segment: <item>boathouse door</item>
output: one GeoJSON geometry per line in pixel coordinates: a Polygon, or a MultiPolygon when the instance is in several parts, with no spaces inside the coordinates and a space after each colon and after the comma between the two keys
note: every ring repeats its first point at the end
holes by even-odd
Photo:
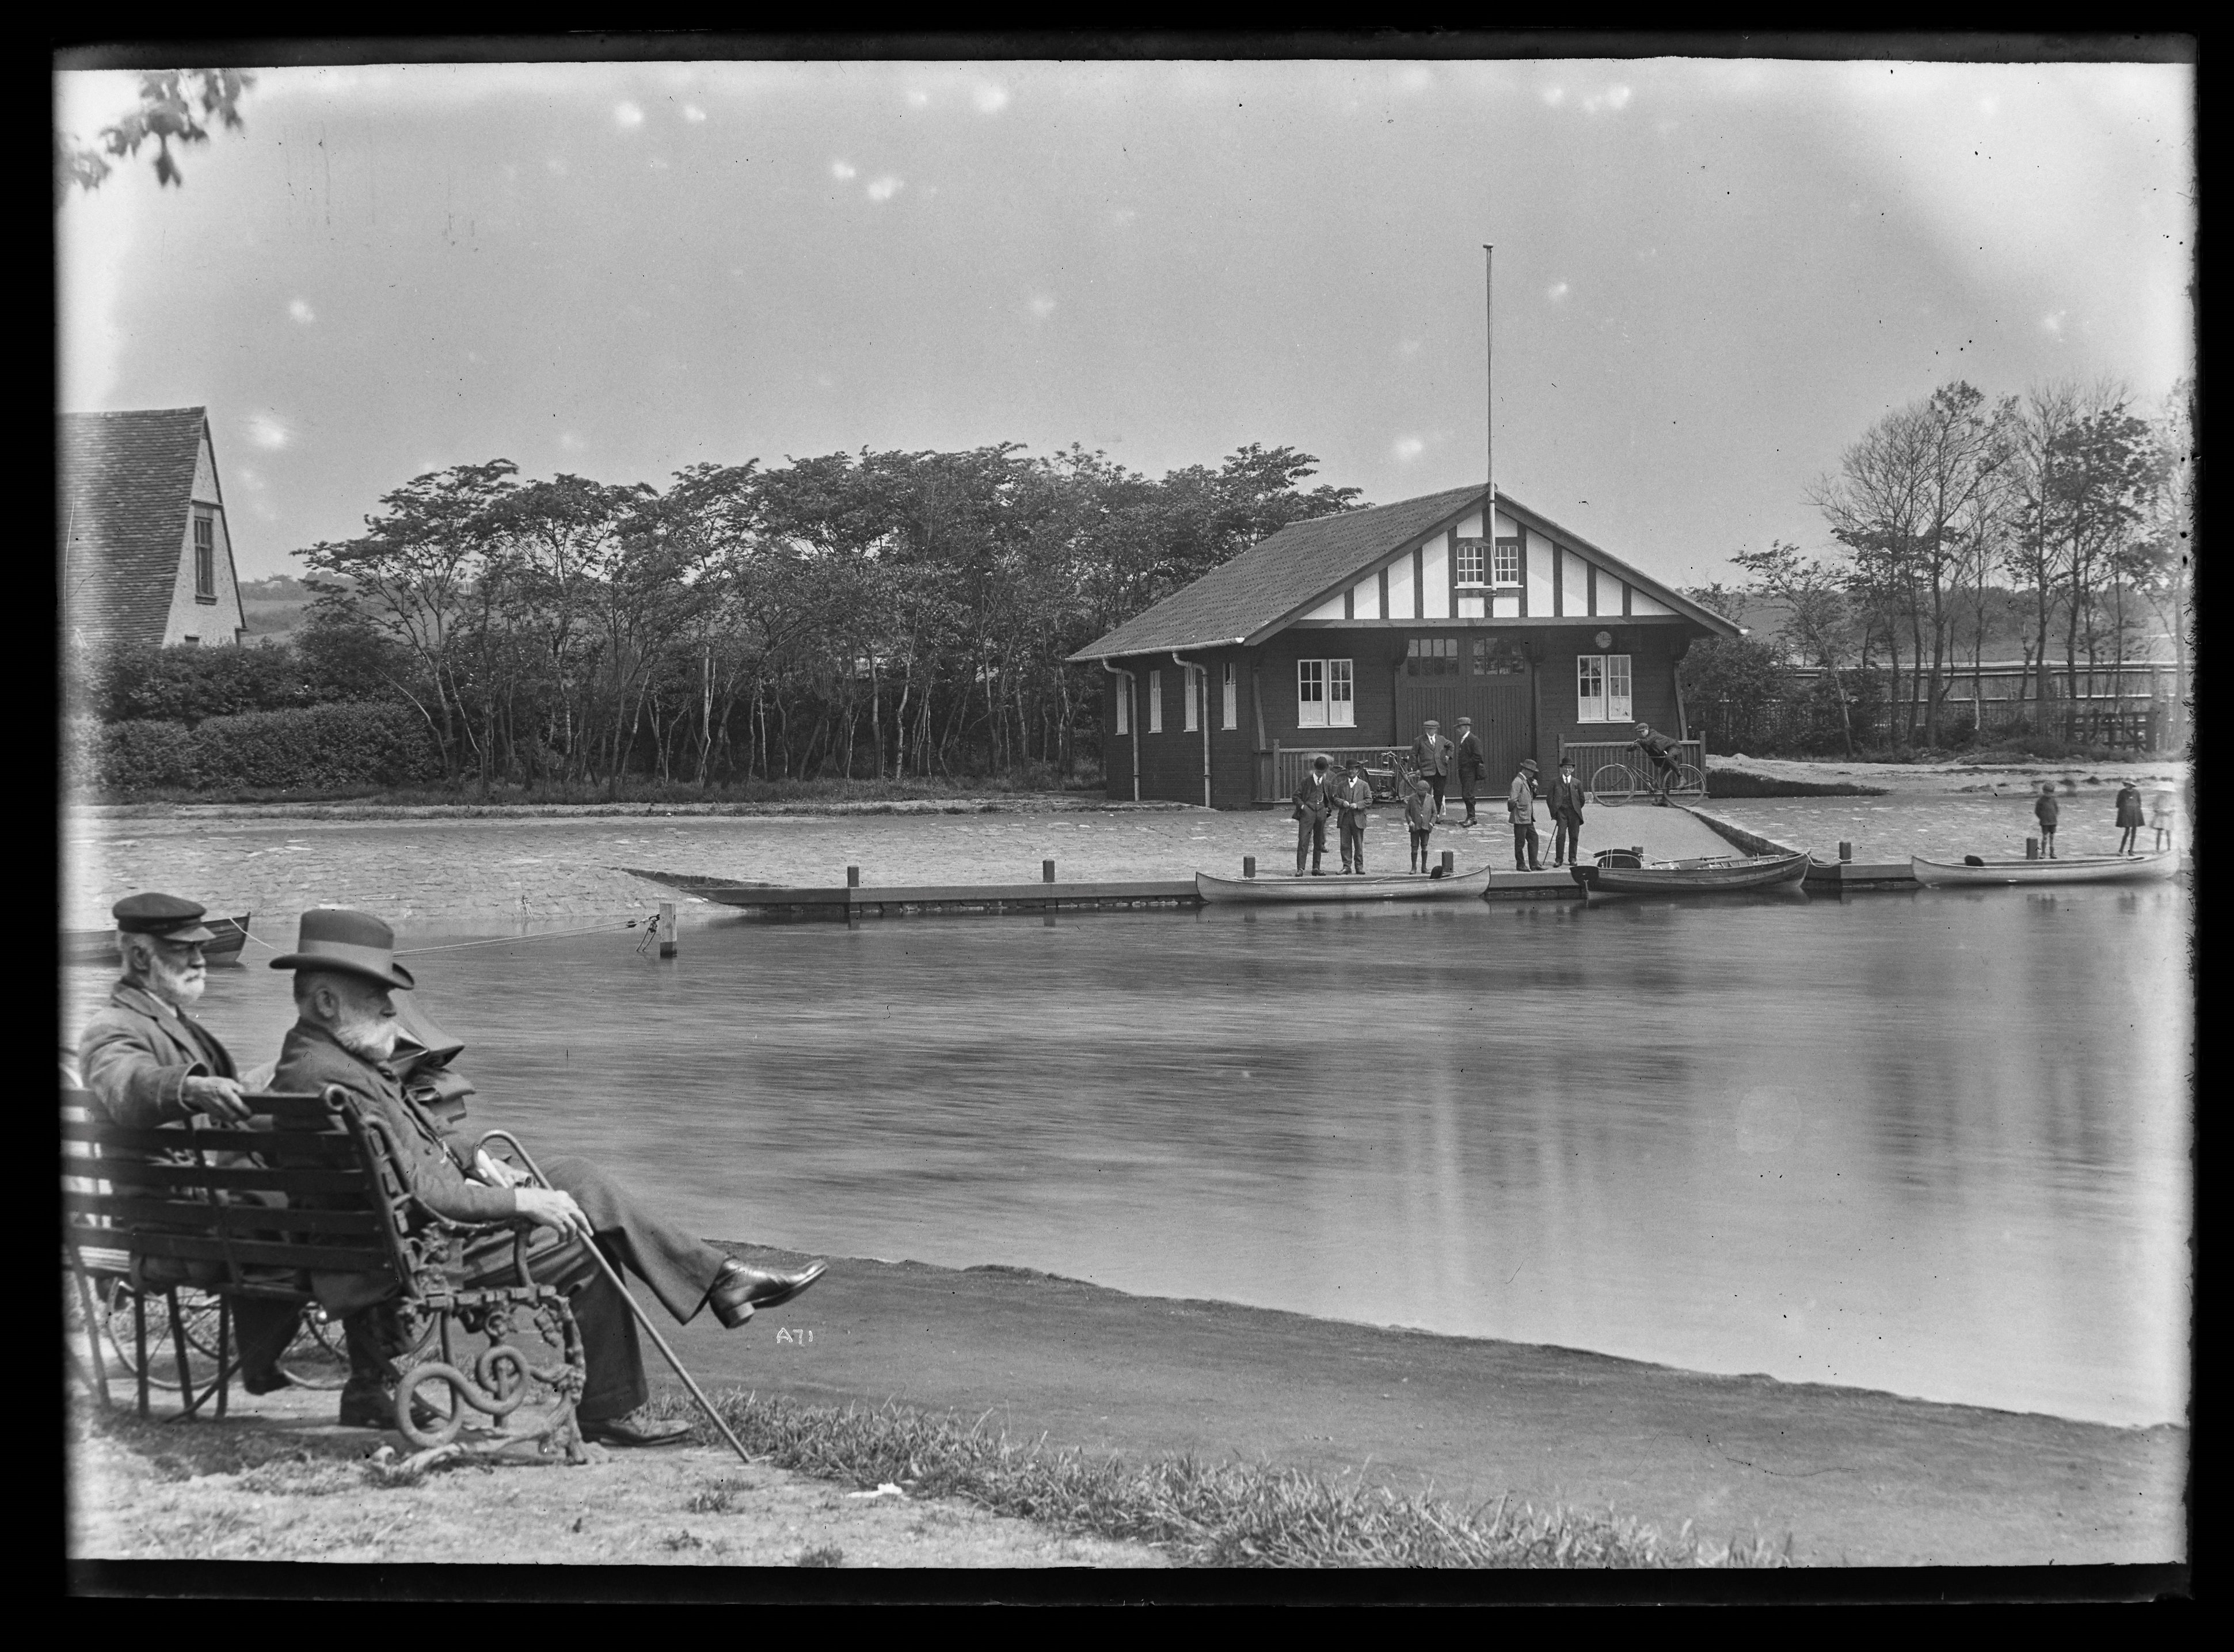
{"type": "Polygon", "coordinates": [[[1485,756],[1484,789],[1494,790],[1507,784],[1523,758],[1532,754],[1530,664],[1515,639],[1473,635],[1409,637],[1407,656],[1397,669],[1395,746],[1407,747],[1429,717],[1440,722],[1443,734],[1455,743],[1459,716],[1471,716],[1485,756]]]}

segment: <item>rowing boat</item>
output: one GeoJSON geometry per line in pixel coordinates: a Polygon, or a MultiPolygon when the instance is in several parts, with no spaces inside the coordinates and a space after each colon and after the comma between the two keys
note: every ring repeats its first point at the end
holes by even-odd
{"type": "Polygon", "coordinates": [[[1803,851],[1787,854],[1736,857],[1707,857],[1628,865],[1604,863],[1570,867],[1574,880],[1592,894],[1681,894],[1718,893],[1771,888],[1798,882],[1806,876],[1809,856],[1803,851]]]}
{"type": "Polygon", "coordinates": [[[1974,856],[1956,864],[1911,857],[1911,873],[1918,884],[1929,885],[1989,885],[2158,881],[2172,878],[2178,872],[2178,853],[2168,851],[2146,855],[2123,856],[2088,856],[2054,859],[1986,860],[1974,856]]]}
{"type": "Polygon", "coordinates": [[[717,904],[735,906],[759,906],[768,904],[767,891],[780,886],[770,883],[734,879],[696,874],[624,867],[617,869],[717,904]]]}
{"type": "Polygon", "coordinates": [[[1194,879],[1199,896],[1207,904],[1349,903],[1456,898],[1483,896],[1490,884],[1491,868],[1441,878],[1414,874],[1400,875],[1333,874],[1317,876],[1251,878],[1222,878],[1198,871],[1194,879]]]}
{"type": "MultiPolygon", "coordinates": [[[[115,967],[119,962],[115,929],[65,930],[61,933],[62,963],[66,965],[93,967],[115,967]]],[[[235,918],[205,918],[205,926],[212,931],[212,938],[201,945],[206,963],[211,965],[238,963],[247,936],[249,913],[235,918]]]]}

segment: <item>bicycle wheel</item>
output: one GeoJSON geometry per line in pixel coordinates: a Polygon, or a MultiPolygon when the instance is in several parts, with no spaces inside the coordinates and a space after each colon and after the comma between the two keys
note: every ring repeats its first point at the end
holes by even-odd
{"type": "MultiPolygon", "coordinates": [[[[190,1379],[198,1388],[213,1380],[218,1372],[219,1301],[215,1296],[192,1287],[180,1287],[176,1292],[190,1379]]],[[[148,1380],[153,1387],[174,1390],[179,1387],[178,1366],[168,1298],[159,1291],[145,1296],[148,1380]]],[[[109,1293],[107,1318],[108,1340],[125,1375],[135,1381],[139,1374],[134,1309],[136,1292],[121,1282],[109,1293]]]]}
{"type": "Polygon", "coordinates": [[[1590,796],[1594,803],[1607,806],[1626,805],[1645,791],[1634,772],[1625,765],[1617,762],[1604,766],[1595,772],[1590,784],[1590,796]]]}

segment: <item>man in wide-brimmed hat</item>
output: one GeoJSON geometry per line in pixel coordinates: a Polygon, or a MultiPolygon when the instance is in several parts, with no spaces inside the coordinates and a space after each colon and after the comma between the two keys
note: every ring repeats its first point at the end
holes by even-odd
{"type": "MultiPolygon", "coordinates": [[[[689,1425],[651,1417],[636,1325],[627,1302],[585,1248],[594,1242],[615,1267],[637,1273],[677,1321],[686,1322],[708,1305],[730,1328],[807,1289],[824,1269],[820,1262],[795,1273],[751,1269],[665,1220],[588,1160],[560,1157],[545,1165],[552,1187],[522,1185],[516,1173],[482,1157],[467,1163],[466,1146],[440,1120],[408,1100],[390,1063],[401,1029],[393,993],[415,987],[410,972],[395,962],[391,929],[372,914],[330,907],[304,913],[296,950],[273,960],[272,968],[293,970],[297,1022],[284,1040],[272,1084],[281,1092],[315,1093],[333,1083],[350,1090],[397,1143],[400,1168],[418,1201],[441,1218],[471,1223],[506,1222],[522,1216],[558,1231],[565,1244],[535,1262],[536,1278],[569,1292],[587,1358],[587,1386],[577,1410],[585,1437],[612,1446],[666,1445],[689,1438],[689,1425]]],[[[362,1350],[379,1328],[357,1318],[352,1329],[352,1378],[342,1398],[344,1426],[385,1426],[394,1401],[367,1381],[362,1350]]],[[[359,1309],[375,1281],[319,1276],[313,1280],[330,1309],[359,1309]]],[[[495,1283],[513,1277],[510,1246],[466,1284],[495,1283]]]]}
{"type": "MultiPolygon", "coordinates": [[[[203,1119],[222,1125],[238,1125],[249,1117],[233,1058],[216,1035],[186,1012],[206,991],[206,969],[202,946],[214,936],[202,923],[206,907],[166,892],[143,892],[127,897],[113,907],[122,976],[81,1035],[77,1059],[82,1084],[115,1124],[133,1128],[192,1127],[203,1119]]],[[[291,1303],[242,1296],[232,1303],[244,1386],[258,1395],[290,1385],[276,1362],[295,1335],[297,1310],[291,1303]]],[[[150,1286],[210,1281],[220,1270],[150,1263],[142,1274],[150,1286]]],[[[237,1194],[242,1203],[275,1203],[279,1195],[237,1194]]]]}

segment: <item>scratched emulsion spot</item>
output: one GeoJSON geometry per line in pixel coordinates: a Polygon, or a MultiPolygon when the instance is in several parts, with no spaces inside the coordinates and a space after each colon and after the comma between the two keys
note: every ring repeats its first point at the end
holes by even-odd
{"type": "Polygon", "coordinates": [[[1776,1087],[1760,1087],[1742,1093],[1736,1109],[1736,1139],[1741,1152],[1755,1154],[1775,1153],[1789,1148],[1796,1139],[1805,1119],[1802,1100],[1796,1093],[1776,1087]]]}

